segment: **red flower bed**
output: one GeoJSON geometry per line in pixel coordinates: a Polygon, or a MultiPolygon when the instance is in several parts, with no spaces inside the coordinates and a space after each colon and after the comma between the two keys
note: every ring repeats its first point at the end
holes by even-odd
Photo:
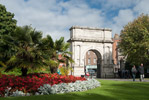
{"type": "Polygon", "coordinates": [[[15,76],[11,75],[3,75],[1,79],[0,77],[0,95],[4,97],[5,89],[7,89],[7,87],[11,87],[11,90],[9,91],[14,91],[18,90],[22,91],[26,93],[28,92],[29,93],[35,93],[39,87],[45,85],[43,84],[48,84],[52,85],[62,83],[66,83],[75,82],[77,80],[82,80],[80,81],[86,80],[85,78],[72,76],[73,75],[65,76],[64,76],[56,74],[41,74],[38,73],[34,74],[29,74],[28,76],[24,77],[15,76]]]}

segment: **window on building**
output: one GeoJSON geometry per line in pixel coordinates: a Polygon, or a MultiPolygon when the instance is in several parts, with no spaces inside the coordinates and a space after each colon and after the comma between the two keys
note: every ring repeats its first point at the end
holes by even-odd
{"type": "Polygon", "coordinates": [[[97,61],[95,57],[94,60],[95,65],[97,61]]]}
{"type": "Polygon", "coordinates": [[[90,58],[88,58],[88,64],[92,63],[91,62],[90,58]]]}

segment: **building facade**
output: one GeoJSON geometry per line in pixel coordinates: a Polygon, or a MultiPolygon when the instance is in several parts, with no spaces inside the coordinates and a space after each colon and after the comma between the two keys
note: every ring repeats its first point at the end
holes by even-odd
{"type": "Polygon", "coordinates": [[[96,54],[92,51],[87,51],[85,58],[86,59],[85,62],[85,74],[90,72],[88,71],[90,70],[94,70],[95,73],[93,74],[96,75],[97,73],[97,58],[96,54]]]}
{"type": "Polygon", "coordinates": [[[115,34],[113,40],[112,38],[113,42],[113,45],[112,48],[113,46],[112,51],[113,56],[112,54],[113,59],[114,69],[114,73],[118,73],[118,70],[125,70],[125,66],[124,63],[125,59],[123,55],[121,54],[121,50],[118,48],[119,44],[121,41],[121,40],[118,34],[115,34]]]}

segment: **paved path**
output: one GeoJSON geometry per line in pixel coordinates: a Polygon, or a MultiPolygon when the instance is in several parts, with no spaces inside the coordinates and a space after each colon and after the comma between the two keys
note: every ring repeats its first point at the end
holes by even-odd
{"type": "MultiPolygon", "coordinates": [[[[121,81],[133,81],[133,79],[114,79],[116,78],[112,79],[108,79],[98,78],[96,79],[103,80],[108,80],[121,81]]],[[[144,82],[149,82],[149,77],[148,79],[144,79],[143,83],[144,82]]],[[[136,82],[140,82],[140,81],[137,77],[136,82]]]]}

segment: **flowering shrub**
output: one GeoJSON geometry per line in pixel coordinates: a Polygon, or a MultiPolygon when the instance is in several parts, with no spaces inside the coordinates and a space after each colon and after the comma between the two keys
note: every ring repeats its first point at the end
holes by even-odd
{"type": "Polygon", "coordinates": [[[38,88],[38,93],[37,91],[36,95],[41,95],[39,94],[43,95],[54,94],[61,93],[65,93],[77,91],[84,91],[95,88],[100,86],[100,82],[94,79],[89,79],[85,81],[77,81],[74,83],[67,83],[69,84],[64,83],[56,84],[52,86],[48,85],[50,84],[45,84],[42,86],[39,87],[41,88],[38,88]]]}
{"type": "Polygon", "coordinates": [[[28,93],[24,93],[21,91],[16,90],[16,91],[11,94],[10,96],[30,96],[30,94],[28,93]]]}
{"type": "MultiPolygon", "coordinates": [[[[77,91],[85,91],[89,89],[95,88],[100,86],[100,82],[94,79],[88,79],[85,81],[80,81],[80,80],[73,83],[64,83],[56,84],[52,86],[48,84],[44,84],[44,85],[39,87],[38,90],[39,91],[34,94],[36,95],[45,95],[52,94],[65,93],[77,91]]],[[[10,88],[9,88],[4,91],[6,91],[5,96],[28,96],[32,95],[29,93],[25,93],[21,91],[19,91],[17,90],[10,95],[8,95],[10,91],[9,92],[10,88]]]]}
{"type": "Polygon", "coordinates": [[[9,95],[13,95],[13,94],[15,95],[16,93],[18,94],[20,93],[21,95],[21,92],[18,92],[21,91],[25,93],[30,93],[35,94],[38,90],[39,87],[45,85],[43,84],[48,84],[52,86],[56,84],[65,83],[71,83],[71,82],[73,83],[78,80],[82,81],[86,80],[85,78],[72,76],[73,75],[68,76],[64,76],[56,74],[41,74],[37,73],[35,74],[29,74],[29,75],[25,77],[21,77],[12,75],[2,75],[2,78],[0,78],[0,96],[5,96],[6,92],[5,90],[7,90],[9,86],[10,87],[12,88],[8,90],[10,91],[9,95]],[[17,92],[16,92],[14,91],[18,91],[17,92]]]}

